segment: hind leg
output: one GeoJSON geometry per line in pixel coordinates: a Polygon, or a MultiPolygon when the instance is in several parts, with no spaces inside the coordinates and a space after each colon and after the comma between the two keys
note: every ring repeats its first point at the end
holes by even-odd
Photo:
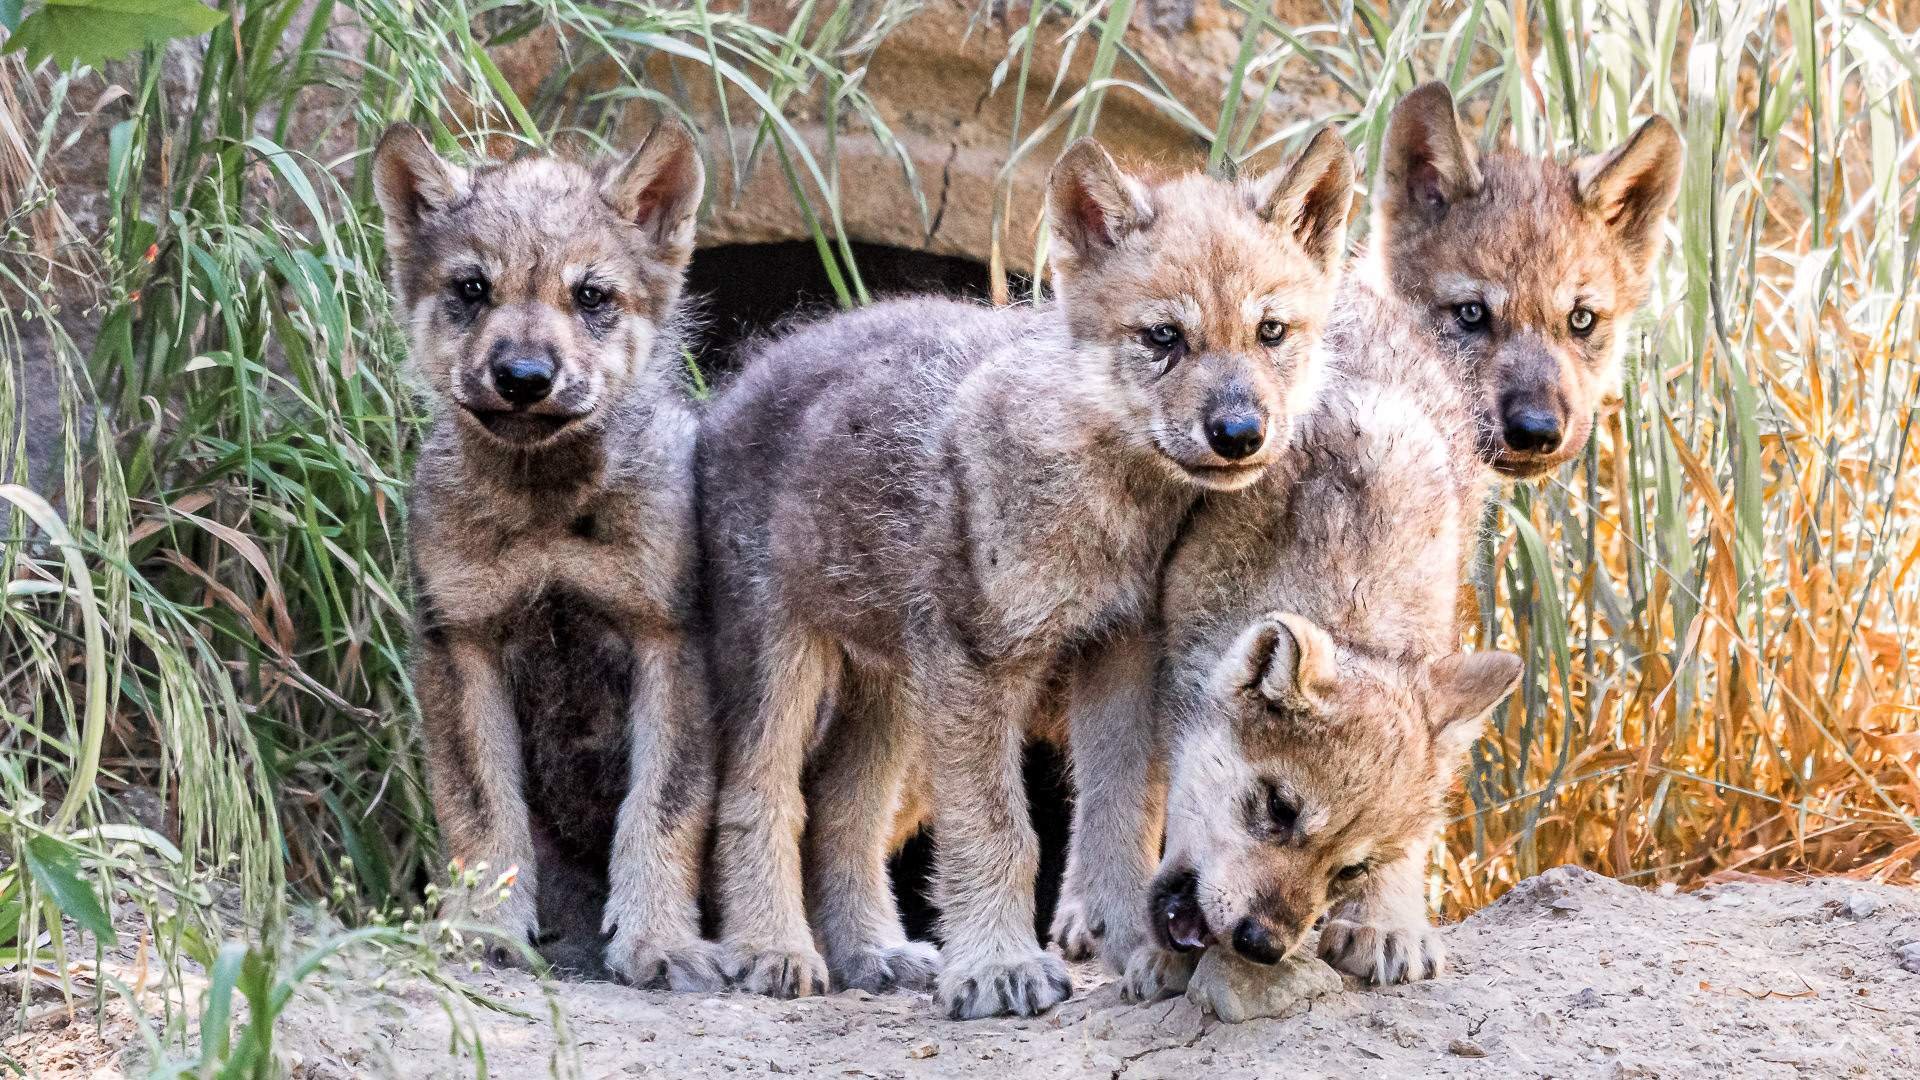
{"type": "Polygon", "coordinates": [[[635,646],[635,669],[629,709],[629,786],[620,810],[609,867],[610,894],[604,915],[608,965],[626,981],[643,987],[705,992],[722,988],[726,981],[720,949],[700,937],[699,886],[712,798],[715,746],[706,696],[703,665],[691,639],[677,634],[639,641],[635,646]]]}
{"type": "Polygon", "coordinates": [[[938,952],[929,944],[906,940],[886,867],[899,810],[902,782],[911,758],[910,733],[905,729],[891,685],[848,678],[834,722],[809,772],[806,889],[813,924],[821,939],[834,987],[883,992],[895,988],[929,989],[938,970],[938,952]]]}
{"type": "Polygon", "coordinates": [[[802,782],[806,755],[826,692],[839,678],[839,652],[827,643],[795,633],[772,632],[758,651],[753,697],[729,721],[725,771],[718,804],[713,862],[723,944],[729,949],[732,978],[746,990],[784,998],[826,993],[827,966],[814,944],[805,909],[800,842],[807,815],[802,782]]]}

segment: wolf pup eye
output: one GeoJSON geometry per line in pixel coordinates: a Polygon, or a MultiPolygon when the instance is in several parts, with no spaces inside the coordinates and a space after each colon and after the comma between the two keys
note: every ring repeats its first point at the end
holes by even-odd
{"type": "Polygon", "coordinates": [[[608,300],[608,294],[603,288],[590,284],[581,284],[573,289],[573,297],[576,304],[581,310],[592,311],[601,307],[608,300]]]}
{"type": "Polygon", "coordinates": [[[1296,825],[1298,817],[1298,808],[1286,799],[1275,785],[1268,782],[1265,786],[1265,806],[1268,830],[1275,838],[1283,840],[1290,838],[1296,825]]]}
{"type": "Polygon", "coordinates": [[[1477,330],[1485,324],[1487,317],[1487,313],[1483,304],[1477,301],[1469,301],[1454,306],[1453,313],[1459,324],[1464,328],[1471,330],[1477,330]]]}
{"type": "Polygon", "coordinates": [[[470,304],[478,304],[486,302],[490,294],[490,285],[486,278],[476,275],[458,279],[452,284],[457,297],[470,304]]]}
{"type": "Polygon", "coordinates": [[[1568,316],[1568,323],[1571,330],[1576,336],[1583,337],[1590,335],[1596,326],[1597,320],[1594,312],[1584,307],[1575,307],[1568,316]]]}
{"type": "Polygon", "coordinates": [[[1281,344],[1285,338],[1287,329],[1285,324],[1277,320],[1265,320],[1258,325],[1257,335],[1261,344],[1268,347],[1275,347],[1281,344]]]}
{"type": "Polygon", "coordinates": [[[1172,353],[1184,344],[1184,334],[1179,328],[1171,324],[1162,323],[1151,326],[1141,332],[1141,338],[1145,344],[1163,353],[1172,353]]]}
{"type": "Polygon", "coordinates": [[[1366,874],[1369,868],[1368,863],[1362,862],[1349,865],[1342,868],[1336,874],[1337,879],[1341,881],[1353,881],[1366,874]]]}

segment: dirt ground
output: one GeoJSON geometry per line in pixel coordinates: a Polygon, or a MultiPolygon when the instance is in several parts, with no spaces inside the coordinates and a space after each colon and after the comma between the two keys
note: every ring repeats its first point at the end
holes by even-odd
{"type": "MultiPolygon", "coordinates": [[[[1523,883],[1502,900],[1446,931],[1453,969],[1438,981],[1378,991],[1356,987],[1310,1002],[1286,1018],[1223,1024],[1182,999],[1145,1006],[1122,1005],[1115,985],[1083,967],[1074,999],[1040,1019],[954,1023],[934,1018],[926,996],[854,994],[784,1003],[738,995],[676,996],[598,984],[560,986],[554,994],[568,1035],[561,1038],[538,982],[521,973],[487,971],[466,977],[471,988],[526,1016],[482,1008],[448,1010],[423,984],[367,988],[354,1000],[318,993],[302,999],[284,1025],[284,1050],[299,1077],[475,1076],[477,1060],[462,1045],[477,1032],[490,1077],[521,1078],[560,1072],[588,1077],[742,1078],[775,1075],[864,1078],[1003,1077],[1203,1078],[1304,1077],[1920,1077],[1920,946],[1920,891],[1831,880],[1782,885],[1747,880],[1669,896],[1637,889],[1576,869],[1563,867],[1523,883]]],[[[127,1023],[110,1021],[101,1035],[84,1019],[49,1021],[4,1043],[4,1051],[35,1077],[105,1077],[141,1073],[127,1023]]]]}

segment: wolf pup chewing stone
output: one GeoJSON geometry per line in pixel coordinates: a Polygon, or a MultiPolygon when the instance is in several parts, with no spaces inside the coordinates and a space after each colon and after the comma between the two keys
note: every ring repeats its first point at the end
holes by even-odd
{"type": "Polygon", "coordinates": [[[954,1019],[1040,1012],[1071,992],[1065,963],[1041,949],[1032,928],[1036,850],[1020,774],[1020,747],[1043,693],[1079,650],[1147,618],[1163,558],[1201,493],[1246,487],[1279,455],[1320,384],[1318,337],[1342,262],[1352,164],[1338,136],[1324,131],[1290,169],[1236,183],[1190,174],[1153,183],[1125,173],[1090,139],[1068,148],[1048,184],[1057,299],[1037,307],[982,314],[971,305],[924,299],[883,304],[820,322],[762,347],[702,421],[700,468],[715,676],[727,739],[713,859],[723,941],[734,950],[734,976],[754,991],[795,996],[834,986],[933,986],[938,1010],[954,1019]],[[917,760],[931,781],[944,954],[904,939],[884,868],[904,771],[917,760]]]}
{"type": "Polygon", "coordinates": [[[1179,988],[1180,953],[1216,944],[1259,964],[1292,956],[1324,913],[1321,953],[1336,967],[1381,983],[1436,975],[1444,954],[1426,916],[1423,876],[1447,794],[1483,721],[1520,679],[1521,661],[1507,652],[1459,652],[1456,600],[1465,553],[1478,529],[1485,489],[1470,391],[1459,372],[1471,359],[1427,333],[1389,298],[1349,289],[1328,330],[1328,351],[1342,360],[1317,408],[1303,419],[1295,445],[1262,483],[1262,497],[1215,507],[1197,519],[1167,567],[1159,712],[1167,721],[1171,761],[1165,854],[1144,906],[1160,951],[1133,956],[1128,988],[1144,996],[1179,988]]]}
{"type": "Polygon", "coordinates": [[[693,480],[695,421],[682,380],[677,313],[704,177],[696,144],[681,126],[659,125],[624,163],[598,169],[539,154],[468,170],[443,160],[411,125],[390,128],[375,151],[375,189],[385,214],[394,293],[433,416],[413,482],[408,535],[418,609],[414,667],[434,804],[451,858],[498,873],[518,867],[518,882],[494,915],[500,932],[575,967],[604,964],[623,979],[649,986],[712,990],[724,984],[716,947],[700,939],[698,892],[715,754],[696,627],[693,480]]]}

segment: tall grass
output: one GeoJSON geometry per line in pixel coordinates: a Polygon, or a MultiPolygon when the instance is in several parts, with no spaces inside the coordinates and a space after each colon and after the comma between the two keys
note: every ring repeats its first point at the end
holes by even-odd
{"type": "MultiPolygon", "coordinates": [[[[893,140],[860,75],[912,6],[805,0],[778,12],[653,3],[268,0],[242,5],[196,50],[155,50],[105,73],[25,71],[17,57],[0,58],[0,349],[0,483],[22,480],[24,343],[56,361],[35,405],[56,410],[65,451],[57,475],[0,488],[7,515],[0,557],[1,816],[0,949],[65,963],[61,911],[97,944],[143,912],[169,973],[162,1005],[228,1016],[177,976],[181,956],[266,989],[305,970],[281,943],[294,899],[329,901],[353,925],[416,902],[433,870],[434,830],[408,723],[403,487],[419,420],[382,290],[365,155],[387,121],[422,122],[445,151],[609,138],[628,107],[659,108],[741,132],[724,175],[778,169],[844,304],[870,293],[839,220],[842,183],[831,146],[811,148],[786,116],[798,104],[893,140]],[[106,200],[83,229],[55,187],[73,147],[105,146],[106,200]],[[535,85],[513,85],[493,57],[527,35],[555,35],[560,62],[535,85]],[[123,823],[121,792],[158,790],[170,816],[161,831],[123,823]],[[209,903],[212,878],[238,886],[237,905],[209,903]]],[[[1128,0],[1045,0],[978,16],[1009,21],[1010,49],[990,91],[1017,97],[1008,161],[1033,158],[1053,135],[1102,131],[1104,100],[1135,95],[1191,131],[1217,165],[1294,145],[1310,120],[1271,98],[1275,87],[1314,78],[1339,97],[1338,120],[1367,165],[1377,161],[1387,108],[1418,79],[1444,77],[1484,120],[1485,135],[1543,153],[1609,145],[1651,110],[1681,122],[1691,154],[1671,240],[1620,394],[1583,461],[1501,505],[1479,572],[1479,636],[1528,657],[1526,688],[1475,752],[1465,803],[1436,862],[1435,896],[1456,912],[1484,903],[1522,875],[1572,860],[1637,881],[1692,881],[1717,872],[1843,872],[1908,878],[1920,853],[1920,671],[1909,643],[1920,603],[1915,280],[1920,41],[1888,12],[1795,0],[1575,0],[1329,5],[1322,23],[1281,22],[1263,5],[1227,0],[1239,36],[1219,100],[1188,100],[1148,63],[1128,0]],[[1091,57],[1085,80],[1046,70],[1091,57]]],[[[155,1057],[205,1063],[173,1023],[155,1057]]],[[[990,256],[999,275],[1025,234],[1001,224],[990,256]]],[[[904,151],[895,184],[925,218],[918,180],[904,151]]],[[[271,1040],[217,1043],[270,1069],[271,1040]]],[[[419,939],[368,934],[394,958],[419,939]]],[[[1026,220],[1004,198],[995,221],[1026,220]]]]}

